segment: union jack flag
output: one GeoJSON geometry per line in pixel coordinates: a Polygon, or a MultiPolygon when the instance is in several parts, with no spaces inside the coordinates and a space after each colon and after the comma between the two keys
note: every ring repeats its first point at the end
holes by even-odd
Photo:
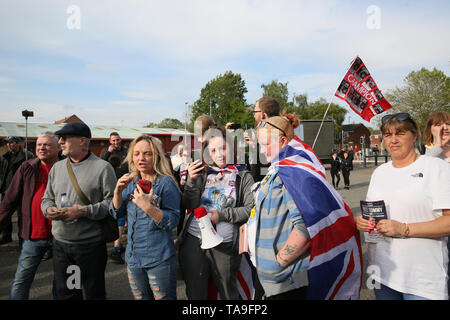
{"type": "MultiPolygon", "coordinates": [[[[252,264],[249,256],[247,253],[243,253],[242,255],[240,267],[237,274],[237,281],[236,285],[239,292],[239,300],[253,300],[255,292],[256,270],[252,264]]],[[[221,298],[216,286],[212,277],[209,278],[207,300],[220,300],[221,298]]]]}
{"type": "Polygon", "coordinates": [[[310,261],[308,270],[309,286],[308,291],[309,299],[320,300],[330,300],[359,299],[359,295],[362,281],[362,254],[359,233],[356,228],[352,212],[339,194],[326,180],[325,169],[311,147],[295,136],[272,163],[278,170],[279,175],[288,191],[294,199],[297,207],[302,215],[311,238],[310,261]]]}

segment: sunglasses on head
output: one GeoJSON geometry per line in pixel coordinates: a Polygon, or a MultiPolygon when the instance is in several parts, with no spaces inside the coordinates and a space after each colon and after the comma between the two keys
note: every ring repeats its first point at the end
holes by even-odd
{"type": "Polygon", "coordinates": [[[286,132],[282,129],[275,125],[265,120],[261,121],[260,121],[257,127],[263,127],[267,124],[279,130],[283,133],[284,136],[287,136],[286,132]]]}
{"type": "Polygon", "coordinates": [[[395,114],[391,114],[383,116],[381,120],[382,124],[383,124],[390,119],[395,118],[401,121],[412,120],[412,119],[409,113],[399,113],[395,114]]]}

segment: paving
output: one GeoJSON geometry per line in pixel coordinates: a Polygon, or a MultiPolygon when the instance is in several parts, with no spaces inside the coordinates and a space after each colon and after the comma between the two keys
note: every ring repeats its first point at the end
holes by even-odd
{"type": "MultiPolygon", "coordinates": [[[[338,191],[350,207],[355,216],[360,214],[359,201],[365,198],[371,174],[375,168],[375,164],[369,162],[365,168],[362,163],[354,162],[354,170],[351,171],[350,178],[351,185],[349,190],[343,189],[343,181],[342,176],[338,191]]],[[[7,300],[16,269],[20,250],[17,235],[17,217],[15,213],[13,217],[14,231],[13,242],[6,244],[0,246],[0,300],[7,300]]],[[[116,300],[132,300],[133,296],[129,287],[126,269],[126,264],[121,265],[108,261],[105,274],[106,284],[107,299],[116,300]]],[[[38,269],[30,291],[29,299],[36,300],[52,300],[51,292],[52,288],[53,270],[52,259],[46,261],[42,261],[38,269]]],[[[375,299],[374,295],[372,290],[367,289],[366,282],[366,277],[364,276],[360,299],[365,300],[371,300],[375,299]]],[[[182,300],[186,300],[185,290],[183,281],[178,281],[177,292],[178,299],[182,300]]],[[[363,257],[364,259],[367,247],[362,240],[363,257]]],[[[327,179],[331,182],[331,177],[327,169],[327,179]]],[[[108,251],[112,249],[110,244],[108,251]]],[[[365,258],[364,260],[364,266],[366,266],[365,258]]]]}

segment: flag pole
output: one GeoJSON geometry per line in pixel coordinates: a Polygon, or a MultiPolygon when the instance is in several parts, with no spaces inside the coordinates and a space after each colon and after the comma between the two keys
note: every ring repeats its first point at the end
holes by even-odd
{"type": "Polygon", "coordinates": [[[334,97],[334,92],[331,98],[327,108],[325,112],[321,123],[318,131],[314,140],[312,147],[314,150],[314,147],[318,138],[319,135],[325,119],[328,111],[332,102],[332,101],[334,97]]]}
{"type": "MultiPolygon", "coordinates": [[[[314,147],[321,130],[324,121],[331,104],[336,92],[336,89],[333,93],[327,108],[324,115],[320,126],[314,141],[312,147],[313,149],[314,147]]],[[[351,67],[353,63],[358,57],[358,55],[353,59],[348,68],[345,74],[347,74],[351,67]]]]}

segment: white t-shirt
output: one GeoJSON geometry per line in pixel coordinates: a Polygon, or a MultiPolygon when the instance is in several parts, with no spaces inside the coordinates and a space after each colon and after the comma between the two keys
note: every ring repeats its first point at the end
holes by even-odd
{"type": "MultiPolygon", "coordinates": [[[[407,167],[401,168],[394,168],[391,161],[382,165],[375,170],[372,175],[366,199],[368,201],[385,200],[388,219],[409,223],[430,221],[442,216],[442,209],[450,209],[450,165],[443,160],[426,156],[422,156],[407,167]]],[[[426,238],[408,238],[406,239],[386,237],[380,243],[368,243],[368,263],[373,279],[397,291],[416,295],[431,299],[448,299],[447,282],[448,255],[447,244],[447,237],[430,239],[426,238]]]]}

